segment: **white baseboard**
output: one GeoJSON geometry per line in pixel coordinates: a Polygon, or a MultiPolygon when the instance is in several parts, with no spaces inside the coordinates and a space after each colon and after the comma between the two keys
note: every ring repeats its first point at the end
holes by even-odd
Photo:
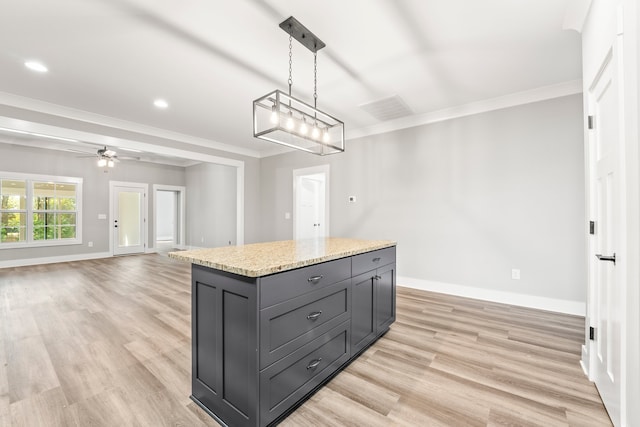
{"type": "Polygon", "coordinates": [[[0,268],[4,268],[28,266],[46,264],[94,259],[113,257],[110,252],[96,252],[94,253],[86,253],[80,254],[59,256],[35,258],[20,259],[16,260],[0,261],[0,268]]]}
{"type": "Polygon", "coordinates": [[[507,304],[556,312],[574,315],[585,316],[586,312],[586,302],[558,299],[522,294],[486,289],[413,278],[397,276],[397,285],[411,288],[464,297],[507,304]]]}
{"type": "Polygon", "coordinates": [[[582,344],[581,349],[581,356],[580,365],[583,371],[588,378],[589,376],[589,370],[588,366],[589,360],[588,350],[586,346],[582,344]]]}

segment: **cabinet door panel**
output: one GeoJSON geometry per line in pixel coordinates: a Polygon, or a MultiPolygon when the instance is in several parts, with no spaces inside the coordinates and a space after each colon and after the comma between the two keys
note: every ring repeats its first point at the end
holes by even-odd
{"type": "Polygon", "coordinates": [[[375,290],[374,283],[375,270],[356,277],[352,279],[352,354],[355,354],[367,346],[375,336],[376,330],[374,320],[374,294],[375,290]]]}
{"type": "Polygon", "coordinates": [[[257,295],[255,282],[236,276],[195,265],[192,268],[192,363],[193,367],[192,382],[192,398],[207,408],[228,425],[240,426],[253,426],[257,425],[258,407],[258,369],[256,357],[257,347],[257,295]]]}
{"type": "Polygon", "coordinates": [[[395,320],[396,307],[395,298],[396,289],[395,288],[395,263],[384,267],[377,270],[376,283],[376,334],[379,335],[385,332],[395,320]]]}

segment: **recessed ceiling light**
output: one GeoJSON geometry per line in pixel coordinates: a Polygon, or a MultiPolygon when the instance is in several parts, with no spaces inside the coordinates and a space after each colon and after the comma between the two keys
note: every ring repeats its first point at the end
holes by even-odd
{"type": "Polygon", "coordinates": [[[163,99],[158,99],[154,100],[154,106],[158,107],[156,108],[164,109],[168,108],[169,105],[167,101],[163,99]]]}
{"type": "Polygon", "coordinates": [[[42,73],[44,73],[48,72],[48,68],[43,64],[39,62],[35,61],[27,61],[23,64],[31,70],[42,73]]]}

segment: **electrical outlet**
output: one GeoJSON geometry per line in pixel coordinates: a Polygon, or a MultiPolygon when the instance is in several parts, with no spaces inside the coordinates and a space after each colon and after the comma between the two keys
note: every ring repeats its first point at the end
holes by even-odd
{"type": "Polygon", "coordinates": [[[512,269],[511,275],[513,280],[520,280],[521,276],[521,274],[520,269],[512,269]]]}
{"type": "Polygon", "coordinates": [[[88,247],[93,247],[93,242],[91,241],[88,242],[88,247]]]}

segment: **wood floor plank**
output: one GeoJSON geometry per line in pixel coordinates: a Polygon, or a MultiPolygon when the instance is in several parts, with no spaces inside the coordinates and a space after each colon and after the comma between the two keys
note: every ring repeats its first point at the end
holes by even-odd
{"type": "Polygon", "coordinates": [[[69,407],[62,389],[58,387],[41,393],[35,394],[11,405],[11,422],[3,425],[36,426],[67,427],[79,425],[75,414],[69,407]]]}
{"type": "Polygon", "coordinates": [[[40,393],[60,386],[57,376],[46,348],[40,336],[35,336],[8,342],[6,346],[7,374],[9,389],[9,397],[11,403],[17,402],[34,394],[40,393]]]}
{"type": "MultiPolygon", "coordinates": [[[[13,427],[52,426],[215,426],[219,425],[190,399],[191,378],[190,265],[156,254],[25,267],[0,269],[0,425],[13,427]]],[[[579,365],[585,318],[398,287],[396,324],[378,341],[280,424],[284,426],[491,426],[598,427],[611,425],[594,385],[584,375],[579,365]]]]}

